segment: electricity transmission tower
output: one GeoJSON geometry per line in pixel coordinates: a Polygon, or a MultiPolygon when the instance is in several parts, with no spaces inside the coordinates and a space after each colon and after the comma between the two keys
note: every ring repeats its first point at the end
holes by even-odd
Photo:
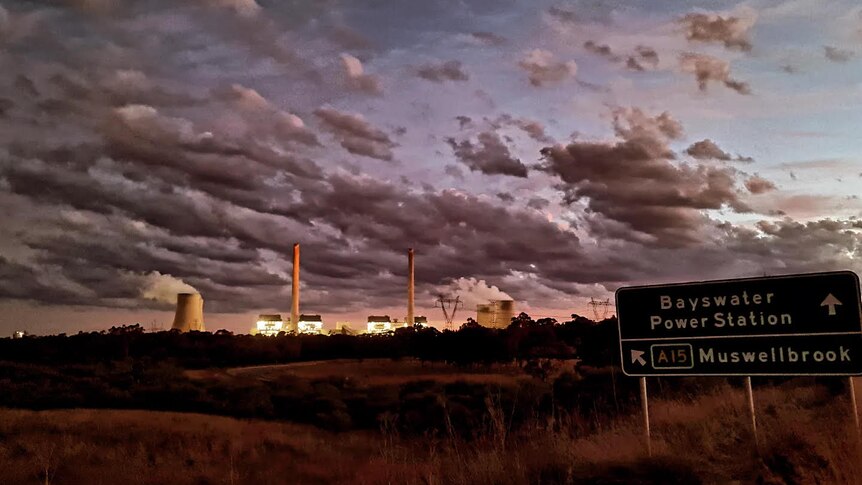
{"type": "Polygon", "coordinates": [[[457,310],[460,306],[464,306],[460,300],[460,297],[450,298],[452,297],[445,297],[441,293],[435,303],[435,307],[440,307],[444,313],[445,323],[445,330],[452,330],[452,324],[457,310]]]}
{"type": "Polygon", "coordinates": [[[593,321],[599,322],[604,320],[607,316],[611,305],[609,299],[601,300],[595,300],[592,296],[590,299],[589,305],[592,309],[595,320],[593,321]]]}

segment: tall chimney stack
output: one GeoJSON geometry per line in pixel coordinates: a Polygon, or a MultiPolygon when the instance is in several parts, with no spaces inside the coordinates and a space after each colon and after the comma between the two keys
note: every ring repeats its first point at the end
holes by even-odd
{"type": "Polygon", "coordinates": [[[408,294],[407,317],[406,323],[411,327],[414,323],[414,252],[413,248],[408,248],[408,294]]]}
{"type": "Polygon", "coordinates": [[[290,329],[296,331],[298,330],[299,312],[299,284],[300,258],[300,246],[297,242],[293,247],[293,263],[292,286],[292,301],[291,312],[290,329]]]}

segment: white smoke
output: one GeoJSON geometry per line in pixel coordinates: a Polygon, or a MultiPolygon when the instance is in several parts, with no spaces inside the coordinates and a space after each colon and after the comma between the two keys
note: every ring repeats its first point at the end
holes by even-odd
{"type": "Polygon", "coordinates": [[[156,271],[154,271],[148,274],[142,276],[143,280],[140,296],[145,299],[174,304],[177,300],[177,293],[199,293],[196,289],[190,285],[179,279],[167,274],[162,274],[156,271]]]}
{"type": "Polygon", "coordinates": [[[458,296],[463,303],[463,307],[469,311],[475,310],[476,306],[480,304],[486,304],[491,300],[513,300],[513,298],[496,286],[491,286],[487,284],[485,280],[478,280],[472,277],[468,278],[462,277],[452,281],[449,285],[438,289],[444,294],[458,296]]]}

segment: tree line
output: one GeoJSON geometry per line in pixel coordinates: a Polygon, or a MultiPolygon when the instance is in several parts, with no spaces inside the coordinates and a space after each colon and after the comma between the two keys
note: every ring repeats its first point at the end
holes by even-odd
{"type": "Polygon", "coordinates": [[[388,335],[360,334],[309,335],[282,333],[274,337],[255,335],[236,335],[228,331],[180,333],[176,331],[148,332],[139,324],[116,326],[104,331],[9,339],[0,339],[0,360],[11,362],[56,364],[87,364],[143,359],[172,362],[183,368],[231,367],[346,358],[397,358],[412,357],[427,361],[443,362],[461,365],[515,362],[523,364],[542,359],[579,359],[585,364],[598,367],[618,363],[617,326],[615,317],[598,323],[574,313],[570,321],[560,322],[549,318],[534,320],[522,312],[504,329],[484,328],[470,319],[456,331],[440,331],[432,327],[417,326],[399,329],[388,335]]]}

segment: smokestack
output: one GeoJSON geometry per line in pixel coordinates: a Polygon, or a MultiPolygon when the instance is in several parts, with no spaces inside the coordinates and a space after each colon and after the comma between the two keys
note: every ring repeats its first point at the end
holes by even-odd
{"type": "Polygon", "coordinates": [[[177,295],[177,304],[175,317],[172,328],[183,332],[194,331],[205,331],[203,316],[203,299],[201,295],[196,293],[181,293],[177,295]]]}
{"type": "Polygon", "coordinates": [[[299,313],[299,294],[300,250],[300,246],[297,242],[293,247],[293,263],[292,286],[292,301],[291,312],[290,329],[295,331],[298,329],[299,313]]]}
{"type": "Polygon", "coordinates": [[[412,326],[414,323],[414,252],[413,248],[408,248],[408,293],[407,316],[406,322],[408,326],[412,326]]]}

